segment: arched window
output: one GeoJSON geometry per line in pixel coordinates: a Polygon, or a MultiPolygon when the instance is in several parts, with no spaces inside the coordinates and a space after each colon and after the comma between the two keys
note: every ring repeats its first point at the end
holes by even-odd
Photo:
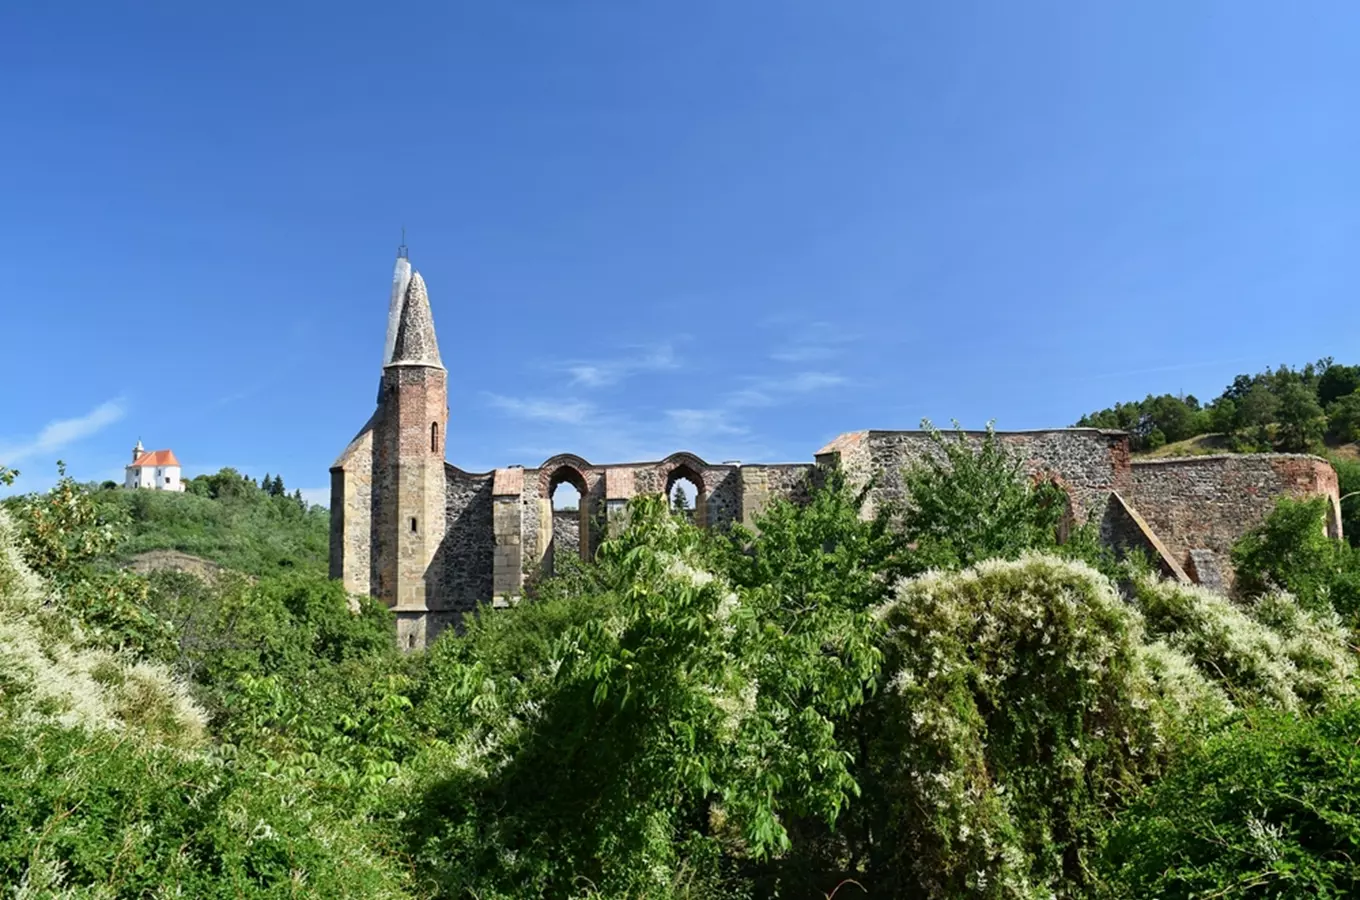
{"type": "Polygon", "coordinates": [[[438,422],[432,422],[430,429],[430,440],[431,452],[436,453],[439,451],[439,427],[438,422]]]}
{"type": "Polygon", "coordinates": [[[668,474],[665,484],[665,494],[670,508],[673,512],[702,527],[707,526],[706,491],[702,476],[689,465],[682,463],[668,474]]]}
{"type": "Polygon", "coordinates": [[[551,509],[551,517],[546,537],[548,541],[545,557],[545,571],[555,572],[554,562],[558,556],[575,556],[585,559],[589,558],[590,533],[589,528],[587,486],[582,473],[572,466],[564,465],[553,472],[547,483],[548,496],[551,509]]]}

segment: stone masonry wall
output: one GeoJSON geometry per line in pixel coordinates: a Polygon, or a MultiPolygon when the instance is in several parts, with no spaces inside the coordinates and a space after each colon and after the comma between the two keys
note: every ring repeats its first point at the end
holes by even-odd
{"type": "Polygon", "coordinates": [[[371,421],[354,439],[331,469],[331,483],[329,577],[341,580],[347,591],[358,594],[373,595],[371,547],[372,543],[373,471],[373,433],[371,421]]]}
{"type": "Polygon", "coordinates": [[[475,609],[478,604],[490,602],[493,592],[493,565],[495,545],[493,526],[492,475],[468,473],[446,464],[445,537],[439,551],[441,580],[438,597],[429,604],[432,610],[461,614],[475,609]]]}
{"type": "Polygon", "coordinates": [[[1300,497],[1321,494],[1331,497],[1330,531],[1340,538],[1339,515],[1335,511],[1339,494],[1336,472],[1324,459],[1299,455],[1220,455],[1135,461],[1132,466],[1132,481],[1127,496],[1165,545],[1177,563],[1193,571],[1209,570],[1215,562],[1225,584],[1232,585],[1229,557],[1234,542],[1268,515],[1280,497],[1300,497]]]}
{"type": "Polygon", "coordinates": [[[580,556],[580,511],[572,509],[553,510],[552,521],[552,539],[549,551],[550,561],[545,560],[545,570],[555,571],[556,560],[572,556],[580,556]]]}
{"type": "MultiPolygon", "coordinates": [[[[1079,524],[1092,515],[1103,515],[1109,492],[1126,488],[1130,477],[1127,435],[1095,429],[1065,429],[1044,431],[997,433],[1002,444],[1023,459],[1027,470],[1034,476],[1051,477],[1067,489],[1073,498],[1073,512],[1079,524]]],[[[878,481],[870,495],[866,514],[870,514],[882,503],[901,503],[906,499],[903,472],[914,463],[944,456],[929,433],[920,431],[864,431],[842,435],[817,454],[819,464],[840,463],[853,484],[863,484],[876,475],[878,481]]],[[[965,438],[975,447],[981,444],[986,432],[965,432],[965,438]]],[[[954,440],[954,435],[946,433],[946,440],[954,440]]]]}

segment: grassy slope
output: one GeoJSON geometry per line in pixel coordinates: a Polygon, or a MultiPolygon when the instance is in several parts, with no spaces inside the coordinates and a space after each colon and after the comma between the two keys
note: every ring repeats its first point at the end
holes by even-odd
{"type": "MultiPolygon", "coordinates": [[[[1223,434],[1206,434],[1169,444],[1150,452],[1136,454],[1136,457],[1149,459],[1193,456],[1228,453],[1232,452],[1223,434]]],[[[1345,459],[1360,460],[1360,446],[1354,443],[1336,444],[1328,442],[1327,452],[1345,459]]]]}
{"type": "Polygon", "coordinates": [[[185,493],[114,489],[98,491],[94,496],[99,504],[126,511],[131,521],[128,539],[119,550],[124,561],[150,550],[178,550],[246,574],[263,575],[289,570],[325,573],[327,569],[329,514],[322,506],[305,509],[289,497],[270,497],[256,490],[244,496],[216,499],[185,493]]]}

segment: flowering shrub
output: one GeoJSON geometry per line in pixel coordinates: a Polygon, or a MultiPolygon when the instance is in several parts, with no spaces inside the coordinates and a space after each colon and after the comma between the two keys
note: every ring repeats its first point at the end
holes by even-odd
{"type": "Polygon", "coordinates": [[[1121,601],[1108,581],[1088,565],[1026,554],[1016,561],[987,560],[962,573],[932,573],[900,584],[895,599],[879,610],[889,629],[882,721],[873,759],[890,853],[882,867],[894,896],[1019,898],[1079,895],[1088,886],[1089,858],[1105,816],[1161,767],[1166,748],[1166,721],[1175,706],[1159,703],[1158,684],[1197,683],[1187,666],[1160,682],[1148,672],[1140,615],[1121,601]]]}
{"type": "Polygon", "coordinates": [[[48,605],[53,590],[32,572],[18,551],[15,529],[7,514],[0,510],[0,723],[7,717],[33,723],[53,723],[63,727],[136,732],[155,741],[190,747],[204,738],[204,713],[191,701],[187,689],[163,667],[99,647],[80,646],[80,629],[72,629],[57,605],[48,605]]]}
{"type": "Polygon", "coordinates": [[[1347,633],[1334,611],[1303,609],[1290,594],[1268,594],[1242,606],[1203,588],[1144,578],[1135,581],[1134,594],[1150,635],[1186,655],[1204,677],[1219,683],[1237,705],[1265,704],[1288,710],[1323,706],[1354,695],[1356,664],[1347,633]]]}
{"type": "MultiPolygon", "coordinates": [[[[207,746],[205,717],[182,682],[163,666],[141,658],[121,641],[89,636],[90,624],[74,616],[62,589],[37,576],[21,556],[13,522],[0,509],[0,879],[18,898],[183,896],[199,898],[302,897],[405,897],[401,870],[380,855],[372,829],[323,800],[307,782],[261,764],[259,752],[237,753],[231,745],[207,746]]],[[[378,735],[363,726],[375,718],[356,712],[356,738],[370,758],[378,735]]]]}

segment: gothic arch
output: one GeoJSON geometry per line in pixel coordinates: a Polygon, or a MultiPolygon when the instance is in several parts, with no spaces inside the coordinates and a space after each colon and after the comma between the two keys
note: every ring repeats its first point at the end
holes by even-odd
{"type": "Polygon", "coordinates": [[[555,560],[554,523],[556,514],[552,505],[552,494],[558,486],[565,483],[573,486],[579,492],[578,523],[578,547],[580,556],[584,561],[591,558],[590,507],[589,483],[584,471],[590,466],[582,458],[569,455],[562,455],[548,460],[540,470],[540,501],[545,513],[542,519],[545,530],[541,545],[544,549],[545,570],[551,571],[555,560]]]}
{"type": "Polygon", "coordinates": [[[702,527],[707,527],[707,498],[709,487],[704,478],[703,473],[707,466],[701,459],[693,454],[681,452],[667,457],[662,464],[662,471],[666,472],[663,488],[663,496],[669,499],[676,483],[682,479],[690,481],[696,488],[694,515],[694,523],[702,527]]]}
{"type": "Polygon", "coordinates": [[[564,481],[569,481],[581,492],[583,500],[586,495],[587,480],[585,473],[593,467],[582,458],[573,454],[558,454],[544,461],[539,468],[539,493],[541,497],[550,497],[552,489],[564,481]],[[568,474],[563,474],[565,469],[568,474]]]}
{"type": "Polygon", "coordinates": [[[1046,483],[1055,487],[1062,492],[1062,512],[1057,525],[1056,538],[1060,544],[1067,542],[1078,523],[1076,500],[1076,496],[1072,487],[1057,471],[1041,470],[1033,473],[1030,480],[1036,488],[1046,483]]]}

